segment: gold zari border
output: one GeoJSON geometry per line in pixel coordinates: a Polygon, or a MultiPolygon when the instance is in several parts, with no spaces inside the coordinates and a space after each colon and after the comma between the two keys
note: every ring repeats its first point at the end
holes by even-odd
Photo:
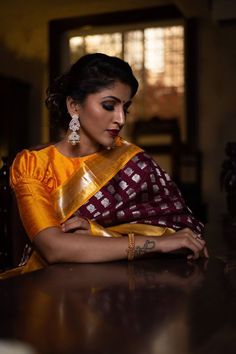
{"type": "Polygon", "coordinates": [[[67,219],[78,209],[95,194],[112,178],[116,175],[119,171],[133,156],[142,151],[142,149],[130,143],[120,139],[118,146],[110,150],[105,150],[94,157],[83,162],[82,163],[80,168],[71,177],[65,184],[56,189],[52,195],[55,210],[61,222],[63,222],[67,219]]]}

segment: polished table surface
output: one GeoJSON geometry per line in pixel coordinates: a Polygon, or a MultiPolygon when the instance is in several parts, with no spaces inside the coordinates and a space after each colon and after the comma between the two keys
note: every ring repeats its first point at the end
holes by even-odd
{"type": "Polygon", "coordinates": [[[85,354],[89,353],[104,354],[124,354],[128,353],[143,354],[232,354],[236,354],[236,268],[234,260],[225,260],[214,258],[198,261],[192,264],[181,258],[173,257],[165,257],[157,259],[138,260],[133,262],[117,262],[101,264],[68,264],[51,266],[45,269],[9,279],[0,281],[0,341],[16,341],[29,344],[36,354],[85,354]]]}

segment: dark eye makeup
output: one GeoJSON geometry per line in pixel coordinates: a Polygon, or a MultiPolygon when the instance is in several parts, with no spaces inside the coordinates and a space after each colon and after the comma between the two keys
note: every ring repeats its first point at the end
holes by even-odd
{"type": "MultiPolygon", "coordinates": [[[[102,106],[105,110],[110,111],[114,111],[116,103],[117,102],[112,103],[114,102],[110,103],[112,102],[102,102],[102,106]]],[[[129,114],[129,113],[128,109],[131,104],[131,102],[128,102],[128,103],[124,105],[123,109],[125,114],[129,114]]]]}
{"type": "Polygon", "coordinates": [[[109,111],[113,111],[114,109],[114,104],[106,103],[102,103],[102,107],[106,110],[109,111]]]}

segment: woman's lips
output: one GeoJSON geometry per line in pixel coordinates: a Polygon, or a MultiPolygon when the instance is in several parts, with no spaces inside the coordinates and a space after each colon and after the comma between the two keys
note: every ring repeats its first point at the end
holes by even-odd
{"type": "Polygon", "coordinates": [[[107,130],[109,134],[110,134],[112,138],[114,138],[119,134],[119,130],[115,129],[109,129],[107,130]]]}

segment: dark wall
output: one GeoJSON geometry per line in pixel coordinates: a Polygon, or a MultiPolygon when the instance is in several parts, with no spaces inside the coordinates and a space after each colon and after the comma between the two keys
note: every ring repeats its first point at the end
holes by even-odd
{"type": "Polygon", "coordinates": [[[13,78],[0,76],[0,96],[1,118],[0,141],[0,152],[2,156],[7,156],[11,159],[20,150],[29,145],[29,111],[30,89],[29,84],[13,78]]]}

